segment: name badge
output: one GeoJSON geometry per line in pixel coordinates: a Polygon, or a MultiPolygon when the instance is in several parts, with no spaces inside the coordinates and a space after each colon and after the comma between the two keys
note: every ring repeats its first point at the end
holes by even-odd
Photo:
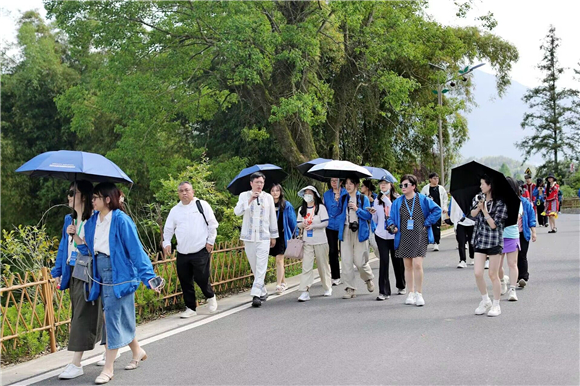
{"type": "Polygon", "coordinates": [[[307,233],[307,237],[313,237],[313,230],[311,229],[312,230],[308,230],[307,233]]]}
{"type": "Polygon", "coordinates": [[[407,229],[409,230],[413,230],[414,228],[414,221],[413,219],[409,219],[407,222],[407,229]]]}
{"type": "Polygon", "coordinates": [[[75,266],[78,253],[77,251],[72,251],[71,256],[69,261],[69,265],[71,266],[75,266]]]}

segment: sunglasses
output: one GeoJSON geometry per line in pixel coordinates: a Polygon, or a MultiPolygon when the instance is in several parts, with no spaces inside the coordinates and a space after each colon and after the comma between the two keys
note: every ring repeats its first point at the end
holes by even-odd
{"type": "Polygon", "coordinates": [[[406,188],[412,185],[409,183],[403,183],[405,184],[401,184],[400,183],[399,188],[403,189],[401,188],[406,188]]]}
{"type": "Polygon", "coordinates": [[[68,193],[68,197],[72,197],[75,196],[76,193],[75,190],[69,190],[68,193]]]}

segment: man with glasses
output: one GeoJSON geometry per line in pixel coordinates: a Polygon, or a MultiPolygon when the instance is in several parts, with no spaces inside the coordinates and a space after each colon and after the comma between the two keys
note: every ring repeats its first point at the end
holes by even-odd
{"type": "Polygon", "coordinates": [[[263,191],[265,181],[265,177],[263,173],[257,172],[250,175],[250,182],[251,190],[241,193],[237,204],[234,210],[235,216],[243,216],[242,230],[239,239],[244,241],[245,251],[254,275],[254,280],[251,292],[253,298],[252,303],[252,307],[260,307],[263,301],[267,300],[268,294],[265,285],[265,277],[267,269],[269,252],[270,248],[274,246],[279,235],[278,232],[277,219],[274,200],[271,195],[263,191]]]}
{"type": "Polygon", "coordinates": [[[217,312],[217,300],[210,281],[210,270],[211,254],[217,234],[218,223],[211,207],[207,202],[194,197],[195,192],[190,182],[184,181],[178,187],[180,202],[171,209],[164,227],[163,242],[165,256],[171,254],[171,242],[174,234],[177,240],[177,257],[176,266],[185,302],[187,308],[179,317],[186,318],[197,315],[196,310],[197,302],[193,283],[196,282],[207,299],[210,313],[217,312]]]}
{"type": "MultiPolygon", "coordinates": [[[[444,215],[448,214],[447,213],[448,203],[448,198],[447,193],[444,187],[439,184],[439,177],[437,173],[434,172],[429,174],[429,184],[423,187],[421,194],[431,198],[442,210],[444,215]]],[[[439,246],[441,235],[441,218],[432,227],[434,238],[434,251],[439,251],[439,246]]]]}

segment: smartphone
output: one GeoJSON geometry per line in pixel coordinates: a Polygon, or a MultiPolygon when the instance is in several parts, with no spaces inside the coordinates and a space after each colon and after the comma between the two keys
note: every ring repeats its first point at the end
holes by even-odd
{"type": "Polygon", "coordinates": [[[159,286],[161,289],[164,284],[164,280],[163,278],[158,276],[149,280],[149,282],[148,282],[152,290],[153,289],[157,289],[159,286]]]}

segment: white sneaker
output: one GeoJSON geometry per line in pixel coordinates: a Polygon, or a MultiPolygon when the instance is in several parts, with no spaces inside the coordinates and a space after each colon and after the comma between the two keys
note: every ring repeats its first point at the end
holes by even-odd
{"type": "Polygon", "coordinates": [[[83,375],[84,373],[82,366],[78,367],[70,362],[65,368],[59,375],[58,378],[61,379],[73,379],[83,375]]]}
{"type": "Polygon", "coordinates": [[[479,305],[476,309],[475,311],[475,315],[482,315],[490,310],[492,306],[492,302],[493,301],[489,300],[488,301],[482,300],[479,305]]]}
{"type": "Polygon", "coordinates": [[[402,295],[406,294],[406,289],[404,288],[402,289],[398,289],[398,295],[402,295]]]}
{"type": "MultiPolygon", "coordinates": [[[[96,366],[105,366],[106,360],[106,350],[103,354],[102,359],[97,362],[96,361],[96,366]]],[[[116,356],[115,359],[115,360],[119,358],[121,355],[119,351],[118,351],[116,356]]]]}
{"type": "Polygon", "coordinates": [[[375,289],[374,283],[373,283],[372,279],[371,279],[366,282],[367,288],[367,289],[369,292],[373,292],[375,289]]]}
{"type": "Polygon", "coordinates": [[[333,279],[332,282],[332,286],[337,286],[341,284],[341,280],[340,278],[338,279],[333,279]]]}
{"type": "Polygon", "coordinates": [[[511,301],[518,301],[518,300],[515,288],[510,288],[508,292],[508,300],[511,301]]]}
{"type": "Polygon", "coordinates": [[[507,293],[508,287],[509,278],[508,276],[504,276],[503,279],[500,279],[501,289],[501,295],[503,295],[507,293]]]}
{"type": "Polygon", "coordinates": [[[180,314],[180,318],[188,318],[193,316],[197,316],[197,315],[196,311],[192,310],[188,308],[186,308],[186,310],[182,313],[180,314]]]}
{"type": "Polygon", "coordinates": [[[500,304],[494,306],[493,305],[487,314],[487,316],[492,317],[499,316],[501,313],[501,309],[499,305],[500,304]]]}
{"type": "Polygon", "coordinates": [[[416,303],[416,297],[414,292],[410,292],[407,297],[406,301],[405,302],[406,305],[415,305],[416,303]]]}
{"type": "Polygon", "coordinates": [[[474,259],[471,259],[470,257],[468,264],[468,265],[473,266],[474,264],[474,259]]]}
{"type": "Polygon", "coordinates": [[[527,285],[527,281],[522,278],[522,279],[519,280],[518,283],[519,288],[523,288],[527,285]]]}
{"type": "Polygon", "coordinates": [[[484,269],[489,269],[489,260],[486,260],[484,267],[484,269]]]}
{"type": "Polygon", "coordinates": [[[467,267],[467,263],[464,261],[460,261],[458,265],[457,264],[457,268],[465,268],[467,267]]]}
{"type": "Polygon", "coordinates": [[[416,306],[424,306],[425,304],[425,302],[423,298],[422,294],[417,292],[415,298],[415,302],[416,306]]]}
{"type": "Polygon", "coordinates": [[[305,302],[310,300],[310,296],[308,291],[304,291],[306,292],[302,292],[298,299],[299,302],[305,302]]]}
{"type": "Polygon", "coordinates": [[[332,288],[329,288],[328,290],[324,292],[323,296],[325,297],[329,297],[332,296],[332,288]]]}
{"type": "Polygon", "coordinates": [[[213,297],[207,300],[208,301],[209,311],[210,313],[214,313],[216,312],[218,308],[217,299],[215,295],[213,297]]]}
{"type": "Polygon", "coordinates": [[[344,295],[341,297],[344,299],[351,299],[356,297],[355,290],[351,288],[347,288],[344,295]]]}
{"type": "Polygon", "coordinates": [[[433,251],[439,251],[439,244],[434,244],[433,251]]]}

